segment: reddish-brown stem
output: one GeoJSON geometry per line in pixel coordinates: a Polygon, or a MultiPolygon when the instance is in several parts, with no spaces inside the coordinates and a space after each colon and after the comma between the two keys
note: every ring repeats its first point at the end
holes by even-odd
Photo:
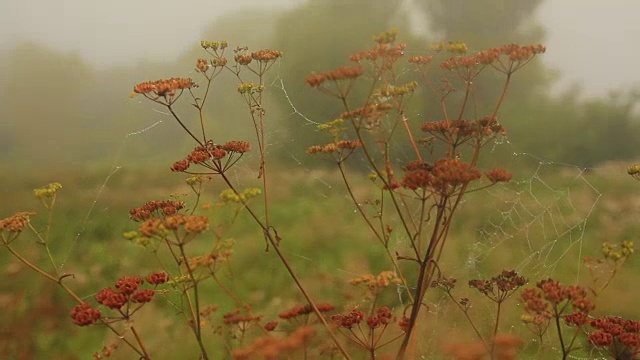
{"type": "MultiPolygon", "coordinates": [[[[57,279],[29,261],[18,253],[10,246],[7,243],[5,246],[11,254],[24,264],[47,279],[55,283],[59,286],[70,296],[77,302],[80,304],[86,303],[76,293],[63,283],[63,279],[68,276],[64,275],[57,279]]],[[[127,345],[144,359],[150,359],[146,353],[146,352],[140,350],[108,323],[104,319],[99,320],[112,331],[116,335],[124,341],[127,345]]]]}
{"type": "Polygon", "coordinates": [[[465,316],[468,322],[476,334],[476,335],[479,339],[484,345],[487,351],[489,351],[489,348],[484,338],[469,315],[468,310],[461,305],[453,296],[450,291],[445,291],[448,296],[453,302],[462,312],[465,316]]]}
{"type": "MultiPolygon", "coordinates": [[[[406,234],[411,239],[411,233],[404,215],[398,203],[393,190],[391,190],[391,185],[387,178],[375,163],[371,154],[367,146],[361,146],[368,163],[376,174],[382,181],[386,188],[390,189],[388,192],[392,200],[396,212],[402,224],[406,234]]],[[[352,122],[353,127],[356,133],[358,139],[363,145],[365,142],[361,130],[352,122]]],[[[344,109],[348,112],[350,110],[345,97],[340,98],[344,109]]],[[[365,106],[367,106],[371,95],[370,93],[365,106]]],[[[375,81],[373,81],[371,92],[373,92],[375,81]]]]}
{"type": "Polygon", "coordinates": [[[346,175],[343,163],[339,160],[337,164],[342,178],[348,193],[352,201],[362,218],[378,240],[380,241],[385,249],[387,254],[391,261],[398,276],[401,280],[404,287],[407,291],[408,296],[410,297],[411,301],[413,301],[413,297],[408,289],[409,287],[403,274],[392,254],[391,254],[389,250],[388,245],[382,236],[380,235],[364,212],[361,206],[355,197],[352,190],[347,178],[346,175]]]}
{"type": "Polygon", "coordinates": [[[498,116],[497,115],[497,114],[505,98],[507,90],[509,86],[512,73],[513,72],[507,72],[506,75],[507,77],[504,85],[499,99],[496,105],[496,107],[492,115],[492,117],[498,116]]]}
{"type": "MultiPolygon", "coordinates": [[[[198,110],[199,119],[203,138],[203,143],[206,143],[207,141],[206,133],[204,125],[203,109],[211,86],[211,83],[216,74],[214,69],[214,74],[210,77],[207,76],[206,73],[204,75],[207,80],[207,84],[204,93],[203,97],[198,104],[197,98],[191,93],[195,103],[195,105],[198,110]]],[[[191,92],[191,89],[188,90],[191,92]]]]}
{"type": "Polygon", "coordinates": [[[237,307],[240,308],[244,306],[245,305],[240,298],[239,298],[226,286],[218,279],[214,271],[210,271],[212,277],[221,289],[235,302],[237,307]]]}
{"type": "Polygon", "coordinates": [[[172,115],[177,121],[182,128],[201,146],[204,146],[203,142],[198,139],[184,124],[177,115],[174,111],[171,105],[172,104],[167,104],[166,106],[172,115]]]}
{"type": "Polygon", "coordinates": [[[130,326],[130,328],[135,338],[137,343],[139,344],[143,359],[147,360],[151,360],[151,358],[148,354],[134,326],[130,326]]]}
{"type": "Polygon", "coordinates": [[[560,320],[560,315],[561,311],[558,311],[557,305],[555,304],[553,305],[554,315],[554,319],[558,336],[562,353],[562,358],[563,360],[567,359],[568,355],[569,355],[568,351],[569,350],[565,348],[564,341],[561,329],[560,320]]]}
{"type": "MultiPolygon", "coordinates": [[[[265,238],[273,247],[277,255],[299,290],[307,301],[338,349],[346,359],[351,359],[351,358],[337,338],[331,328],[311,297],[293,270],[293,269],[279,247],[279,240],[276,240],[271,231],[271,228],[266,226],[258,217],[255,213],[241,197],[240,200],[250,215],[262,230],[265,238]]],[[[233,185],[223,172],[221,176],[229,188],[237,195],[239,194],[233,185]]]]}
{"type": "Polygon", "coordinates": [[[422,306],[422,302],[428,286],[429,273],[433,271],[433,267],[430,265],[434,255],[434,251],[440,236],[440,227],[445,211],[444,205],[446,201],[446,197],[441,197],[436,208],[437,210],[433,231],[429,245],[420,264],[418,278],[416,284],[415,296],[415,300],[411,307],[411,313],[403,341],[398,352],[397,359],[404,359],[411,338],[416,324],[418,316],[422,306]]]}
{"type": "MultiPolygon", "coordinates": [[[[191,309],[192,320],[194,323],[192,327],[195,336],[199,346],[201,350],[201,358],[204,360],[208,359],[207,351],[202,340],[202,330],[200,317],[199,296],[198,280],[196,279],[192,270],[185,252],[183,243],[179,243],[178,245],[179,251],[180,249],[181,258],[187,270],[190,279],[193,285],[194,299],[195,304],[192,307],[191,301],[188,301],[189,305],[191,309]]],[[[185,288],[185,295],[189,291],[185,288]]]]}
{"type": "Polygon", "coordinates": [[[406,132],[408,134],[409,140],[416,155],[417,160],[422,161],[422,157],[416,143],[411,130],[408,124],[408,120],[402,111],[400,115],[400,116],[406,132]]]}
{"type": "Polygon", "coordinates": [[[465,93],[463,102],[460,108],[460,112],[457,118],[459,120],[461,120],[464,114],[466,107],[471,88],[471,81],[469,80],[470,81],[465,80],[466,84],[465,89],[465,93]]]}

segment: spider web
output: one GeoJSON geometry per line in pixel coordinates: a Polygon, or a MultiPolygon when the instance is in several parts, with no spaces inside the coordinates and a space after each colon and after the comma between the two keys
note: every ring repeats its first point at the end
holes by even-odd
{"type": "MultiPolygon", "coordinates": [[[[517,169],[511,182],[501,183],[482,192],[482,199],[468,199],[463,202],[463,211],[471,211],[480,203],[485,207],[471,214],[476,219],[479,212],[483,216],[475,220],[473,234],[466,234],[475,238],[465,250],[464,271],[484,275],[483,265],[492,259],[503,259],[516,270],[538,277],[551,275],[560,265],[573,264],[577,282],[580,275],[580,266],[588,220],[595,209],[602,194],[587,178],[590,170],[570,164],[548,161],[533,154],[514,151],[515,146],[504,139],[493,144],[493,150],[506,148],[511,154],[508,159],[507,169],[517,169]]],[[[125,134],[115,152],[113,164],[107,173],[88,209],[67,255],[61,265],[63,266],[79,240],[83,238],[86,225],[90,221],[108,183],[122,169],[127,147],[132,141],[146,141],[145,137],[153,137],[156,129],[169,125],[174,119],[160,106],[141,99],[127,105],[146,108],[155,115],[149,124],[141,124],[140,128],[125,134]]],[[[283,128],[271,128],[267,127],[266,154],[283,149],[291,161],[287,165],[295,172],[303,173],[315,183],[314,191],[320,191],[325,198],[345,195],[327,177],[326,173],[316,171],[306,164],[307,154],[299,154],[287,148],[299,140],[294,135],[287,141],[275,140],[282,139],[283,128]]],[[[289,95],[286,84],[280,77],[276,77],[267,88],[273,95],[282,97],[289,106],[281,112],[287,123],[302,127],[316,127],[322,119],[312,119],[299,110],[289,95]]],[[[232,177],[237,184],[241,184],[247,173],[256,172],[250,165],[257,161],[257,152],[249,152],[233,170],[232,177]]],[[[293,254],[309,261],[315,261],[310,254],[293,254]]],[[[397,238],[396,242],[398,247],[406,246],[406,239],[397,238]]],[[[272,70],[279,71],[280,62],[272,70]]],[[[295,128],[287,132],[295,135],[295,128]]]]}
{"type": "MultiPolygon", "coordinates": [[[[548,277],[561,268],[574,275],[573,281],[579,281],[581,259],[587,243],[589,221],[603,195],[588,178],[592,170],[570,164],[548,161],[529,153],[517,152],[508,139],[494,142],[492,151],[505,150],[510,154],[504,167],[513,171],[514,177],[509,183],[501,183],[468,197],[461,205],[459,217],[475,219],[465,228],[465,239],[458,265],[450,275],[463,279],[491,277],[502,268],[512,268],[533,279],[548,277]]],[[[62,269],[80,242],[86,237],[85,228],[93,220],[111,181],[127,167],[125,157],[129,143],[140,141],[150,141],[157,129],[172,125],[173,118],[159,106],[139,99],[128,106],[144,107],[155,115],[149,122],[125,134],[114,152],[112,165],[105,175],[88,208],[73,242],[61,266],[62,269]]],[[[279,141],[286,130],[278,127],[274,129],[267,128],[266,154],[282,149],[290,159],[287,165],[293,172],[302,173],[314,184],[313,191],[319,191],[324,198],[345,196],[343,188],[335,185],[335,181],[327,172],[315,171],[313,165],[306,164],[307,155],[287,149],[298,140],[293,134],[288,141],[279,141]]],[[[267,87],[272,94],[283,97],[289,106],[281,115],[299,127],[315,127],[323,119],[312,119],[298,109],[287,92],[287,85],[279,76],[267,87]]],[[[238,186],[243,186],[248,174],[256,174],[257,152],[250,152],[232,169],[231,178],[238,186]]],[[[295,260],[297,267],[314,267],[321,263],[325,254],[302,250],[293,251],[283,246],[283,251],[295,260]]],[[[442,298],[429,303],[429,312],[443,319],[447,319],[447,299],[442,298]]],[[[338,267],[334,271],[354,277],[363,274],[346,267],[338,267]]],[[[392,239],[392,247],[406,248],[408,239],[398,237],[392,239]]],[[[398,304],[406,305],[403,288],[398,288],[398,304]]],[[[176,160],[182,156],[177,149],[176,160]]],[[[432,336],[429,341],[436,341],[437,336],[432,336]]],[[[496,309],[487,308],[488,314],[496,309]]],[[[295,134],[295,129],[285,132],[295,134]]]]}
{"type": "MultiPolygon", "coordinates": [[[[603,194],[589,181],[588,176],[592,169],[566,163],[549,161],[529,153],[516,152],[512,143],[507,139],[501,139],[494,142],[492,151],[508,149],[509,153],[507,169],[513,168],[518,169],[509,183],[501,183],[484,191],[481,200],[487,204],[482,210],[484,216],[475,228],[476,240],[468,247],[464,270],[478,274],[482,272],[479,268],[482,263],[497,255],[502,258],[520,259],[517,263],[510,262],[514,269],[537,277],[550,276],[563,261],[572,256],[569,262],[575,266],[576,282],[580,275],[580,267],[586,231],[589,219],[603,194]],[[504,255],[504,249],[508,249],[509,254],[504,255]]],[[[301,113],[291,101],[281,79],[273,83],[283,93],[291,108],[289,116],[298,117],[302,126],[316,126],[318,122],[301,113]]],[[[467,209],[476,207],[474,198],[463,202],[463,207],[467,209]]],[[[301,167],[305,166],[298,156],[290,153],[291,158],[301,167]]],[[[399,248],[407,239],[396,239],[399,248]]],[[[323,182],[320,177],[315,180],[323,182]]]]}
{"type": "Polygon", "coordinates": [[[525,170],[510,182],[486,190],[496,208],[489,212],[483,224],[476,229],[478,241],[470,247],[466,264],[469,269],[475,268],[478,262],[485,262],[506,247],[510,258],[519,259],[511,264],[517,271],[539,278],[551,276],[561,264],[564,268],[574,267],[575,281],[579,279],[588,222],[603,194],[588,180],[588,173],[593,170],[565,163],[547,161],[528,153],[513,153],[512,163],[525,164],[530,173],[525,170]]]}
{"type": "MultiPolygon", "coordinates": [[[[492,153],[501,153],[500,166],[513,171],[512,180],[466,196],[457,215],[457,221],[471,224],[449,235],[454,238],[453,249],[444,249],[447,254],[451,250],[462,254],[449,263],[445,275],[460,279],[487,279],[497,274],[503,269],[514,269],[534,282],[549,277],[558,278],[567,283],[580,283],[584,254],[600,246],[600,242],[589,241],[589,223],[603,195],[590,177],[597,170],[566,163],[547,160],[530,153],[519,152],[507,137],[498,139],[485,150],[491,153],[484,156],[491,157],[492,153]]],[[[440,322],[451,329],[465,329],[469,326],[454,309],[449,298],[435,293],[430,296],[427,307],[436,324],[440,322]]],[[[289,115],[299,120],[300,126],[315,126],[320,122],[307,116],[296,107],[287,94],[286,84],[279,80],[274,83],[286,98],[291,109],[289,115]]],[[[440,346],[441,328],[432,324],[434,333],[420,346],[425,354],[440,346]]],[[[474,302],[474,307],[479,307],[481,315],[494,320],[496,309],[490,303],[474,302]]],[[[400,252],[406,248],[409,240],[401,236],[392,238],[392,247],[400,252]]],[[[403,308],[408,303],[403,286],[397,285],[397,305],[403,308]]],[[[339,196],[341,189],[332,189],[320,175],[313,180],[326,184],[326,196],[339,196]]],[[[338,268],[337,272],[353,276],[364,275],[347,268],[338,268]]],[[[298,155],[290,154],[296,165],[308,171],[298,155]]],[[[317,255],[305,254],[307,263],[317,262],[317,255]]],[[[523,330],[510,323],[514,331],[523,330]]]]}

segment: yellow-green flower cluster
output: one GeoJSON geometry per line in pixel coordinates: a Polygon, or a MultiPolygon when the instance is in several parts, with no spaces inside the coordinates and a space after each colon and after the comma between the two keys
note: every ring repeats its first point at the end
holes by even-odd
{"type": "Polygon", "coordinates": [[[123,232],[123,237],[127,240],[131,241],[137,245],[140,246],[145,247],[149,247],[152,243],[151,238],[140,236],[138,232],[134,230],[133,231],[123,232]]]}
{"type": "Polygon", "coordinates": [[[240,94],[244,94],[248,92],[252,93],[261,92],[265,89],[265,85],[257,85],[253,83],[248,82],[244,83],[243,83],[238,86],[238,91],[240,94]]]}
{"type": "Polygon", "coordinates": [[[201,47],[206,50],[210,50],[217,51],[218,49],[223,50],[228,47],[228,45],[227,41],[216,42],[206,41],[201,41],[201,47]]]}
{"type": "Polygon", "coordinates": [[[417,88],[418,84],[416,81],[413,81],[401,86],[388,85],[381,88],[379,94],[386,97],[391,96],[400,96],[405,95],[412,92],[417,88]]]}
{"type": "Polygon", "coordinates": [[[640,180],[640,164],[636,164],[636,165],[629,166],[627,170],[628,174],[632,176],[638,180],[640,180]]]}
{"type": "Polygon", "coordinates": [[[382,33],[373,37],[374,41],[378,43],[379,44],[390,44],[394,42],[395,42],[398,33],[398,29],[392,29],[390,30],[382,33]]]}
{"type": "Polygon", "coordinates": [[[190,284],[194,281],[188,276],[190,275],[183,275],[181,276],[172,278],[166,282],[166,284],[173,285],[181,284],[185,283],[190,284]]]}
{"type": "Polygon", "coordinates": [[[192,186],[198,184],[200,184],[211,179],[208,177],[206,177],[202,175],[194,175],[189,177],[185,180],[188,185],[192,186]]]}
{"type": "Polygon", "coordinates": [[[123,237],[128,240],[132,240],[139,236],[138,235],[137,231],[128,231],[123,233],[123,237]]]}
{"type": "Polygon", "coordinates": [[[444,51],[455,54],[462,54],[467,53],[468,49],[467,45],[463,42],[448,42],[446,43],[442,42],[438,44],[431,45],[431,49],[438,52],[444,51]]]}
{"type": "Polygon", "coordinates": [[[634,253],[634,246],[633,242],[629,241],[622,241],[619,250],[617,245],[613,244],[609,242],[602,243],[602,251],[605,258],[610,260],[617,261],[623,259],[625,259],[634,253]]]}
{"type": "Polygon", "coordinates": [[[339,118],[322,124],[317,125],[317,129],[320,131],[327,131],[333,138],[337,138],[338,136],[346,131],[346,129],[343,125],[345,121],[341,118],[339,118]]]}
{"type": "Polygon", "coordinates": [[[258,188],[249,188],[244,190],[239,194],[235,192],[231,189],[227,189],[221,192],[219,196],[222,201],[227,202],[235,202],[237,203],[246,201],[261,194],[261,190],[258,188]]]}
{"type": "Polygon", "coordinates": [[[39,188],[34,189],[34,193],[37,198],[49,198],[53,197],[56,193],[56,192],[62,188],[62,184],[56,182],[52,183],[51,183],[46,186],[39,188]]]}

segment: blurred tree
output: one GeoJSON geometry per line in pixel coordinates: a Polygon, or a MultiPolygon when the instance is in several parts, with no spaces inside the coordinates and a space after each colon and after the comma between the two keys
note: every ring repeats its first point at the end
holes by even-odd
{"type": "Polygon", "coordinates": [[[602,161],[614,159],[625,159],[637,157],[637,145],[640,141],[640,117],[637,112],[640,101],[640,93],[636,90],[611,92],[607,98],[588,99],[581,104],[578,118],[581,131],[574,138],[575,143],[571,149],[575,157],[574,163],[585,165],[592,165],[602,161]]]}
{"type": "Polygon", "coordinates": [[[640,94],[636,91],[618,91],[610,93],[608,97],[585,99],[581,99],[579,90],[572,90],[560,96],[548,98],[537,106],[532,105],[524,109],[514,109],[513,123],[510,137],[514,139],[516,150],[530,153],[537,156],[590,168],[604,161],[637,158],[635,148],[640,139],[640,116],[637,111],[640,100],[640,94]],[[514,114],[519,111],[519,115],[514,114]]]}
{"type": "MultiPolygon", "coordinates": [[[[306,148],[311,145],[326,142],[325,138],[317,136],[315,125],[303,117],[315,122],[329,121],[339,115],[340,109],[335,100],[320,94],[306,85],[304,79],[313,72],[324,72],[340,66],[350,65],[348,56],[372,45],[372,36],[393,28],[399,29],[400,41],[412,44],[425,44],[422,40],[412,35],[407,10],[401,7],[398,2],[383,0],[311,0],[301,6],[283,14],[278,18],[275,31],[275,48],[284,52],[284,65],[279,71],[280,79],[287,94],[288,100],[283,92],[278,99],[284,113],[289,114],[284,123],[288,131],[282,138],[284,142],[280,154],[284,160],[303,159],[306,164],[312,161],[322,161],[317,158],[307,157],[305,153],[306,148]]],[[[352,97],[359,98],[355,90],[352,97]]]]}
{"type": "MultiPolygon", "coordinates": [[[[477,1],[455,0],[415,0],[415,5],[421,10],[432,31],[443,41],[463,41],[470,47],[470,53],[506,44],[538,44],[544,42],[544,30],[535,17],[537,8],[542,4],[544,0],[489,0],[477,1]]],[[[515,75],[515,81],[510,84],[507,100],[508,103],[521,102],[533,99],[537,101],[542,97],[546,97],[556,75],[554,71],[544,66],[541,57],[537,57],[522,71],[515,75]]],[[[493,71],[485,71],[476,83],[476,94],[479,104],[487,105],[487,109],[492,109],[499,95],[505,76],[493,71]]],[[[503,111],[502,118],[506,119],[511,115],[503,111]]]]}
{"type": "Polygon", "coordinates": [[[5,101],[7,93],[7,87],[2,84],[6,84],[9,74],[9,70],[7,65],[9,56],[9,53],[4,49],[0,49],[0,162],[1,164],[3,159],[8,157],[11,151],[14,147],[14,135],[13,124],[9,119],[6,107],[5,101]]]}
{"type": "Polygon", "coordinates": [[[480,48],[496,46],[496,42],[505,44],[518,42],[531,43],[539,42],[544,37],[544,30],[535,20],[535,14],[538,7],[542,4],[544,0],[487,0],[479,1],[457,0],[414,0],[414,4],[423,11],[432,30],[445,40],[458,41],[464,41],[480,48]]]}
{"type": "Polygon", "coordinates": [[[83,152],[78,149],[87,145],[89,138],[85,130],[90,126],[92,117],[91,94],[95,85],[93,81],[93,70],[76,55],[58,53],[44,46],[32,43],[23,43],[16,46],[8,56],[6,68],[8,73],[5,80],[3,102],[5,121],[10,123],[13,142],[11,152],[25,161],[27,166],[57,162],[63,158],[67,161],[83,152]]]}
{"type": "MultiPolygon", "coordinates": [[[[552,95],[552,84],[559,74],[544,65],[542,57],[538,57],[521,72],[517,73],[509,89],[506,103],[500,114],[500,120],[507,128],[511,142],[518,151],[530,152],[536,156],[583,165],[593,165],[598,162],[633,156],[628,144],[636,144],[640,139],[640,122],[633,110],[638,103],[638,95],[632,92],[628,94],[616,93],[607,98],[586,100],[580,99],[579,88],[571,89],[559,96],[552,95]]],[[[444,41],[465,41],[474,51],[509,43],[531,44],[544,43],[544,30],[536,19],[536,11],[544,0],[490,0],[478,1],[456,0],[414,0],[414,5],[423,11],[423,15],[433,32],[444,41]]],[[[503,78],[497,74],[484,73],[476,87],[479,103],[494,103],[503,78]]]]}

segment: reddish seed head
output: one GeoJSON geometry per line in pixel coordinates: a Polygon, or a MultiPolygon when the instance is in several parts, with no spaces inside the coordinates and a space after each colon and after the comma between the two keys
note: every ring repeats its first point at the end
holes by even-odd
{"type": "Polygon", "coordinates": [[[377,314],[382,324],[388,324],[393,317],[390,310],[386,307],[383,307],[376,310],[377,314]]]}
{"type": "Polygon", "coordinates": [[[130,210],[129,212],[131,220],[138,221],[147,220],[153,216],[158,217],[170,215],[174,214],[185,207],[185,203],[171,200],[161,201],[153,200],[155,201],[150,201],[143,205],[139,207],[130,210]]]}
{"type": "Polygon", "coordinates": [[[222,146],[222,150],[223,149],[230,152],[243,153],[248,152],[250,149],[250,145],[248,142],[240,141],[231,141],[226,143],[222,146]]]}
{"type": "Polygon", "coordinates": [[[374,329],[380,326],[381,324],[381,323],[378,317],[374,315],[367,318],[367,325],[372,329],[374,329]]]}
{"type": "Polygon", "coordinates": [[[249,55],[243,54],[239,54],[235,56],[234,59],[238,64],[243,65],[248,65],[253,60],[251,56],[249,55]]]}
{"type": "Polygon", "coordinates": [[[361,311],[357,310],[353,310],[349,313],[344,315],[340,314],[335,315],[330,318],[337,326],[349,329],[356,325],[361,323],[365,318],[365,314],[361,311]]]}
{"type": "Polygon", "coordinates": [[[627,332],[639,333],[640,331],[640,323],[639,321],[631,320],[626,320],[623,325],[624,326],[624,330],[627,332]]]}
{"type": "Polygon", "coordinates": [[[637,349],[640,345],[640,337],[638,334],[634,333],[624,333],[617,337],[618,340],[623,344],[628,347],[632,349],[637,349]]]}
{"type": "Polygon", "coordinates": [[[265,324],[264,327],[266,331],[273,331],[278,326],[278,322],[276,321],[272,321],[265,324]]]}
{"type": "Polygon", "coordinates": [[[485,174],[488,179],[493,183],[500,182],[507,182],[511,180],[512,176],[512,174],[508,171],[504,169],[498,168],[489,171],[485,174]]]}
{"type": "Polygon", "coordinates": [[[111,288],[105,288],[97,293],[95,296],[96,301],[101,304],[110,308],[115,309],[119,309],[127,303],[127,297],[126,295],[111,288]]]}
{"type": "Polygon", "coordinates": [[[612,343],[613,339],[612,335],[600,330],[596,330],[588,335],[588,341],[592,344],[596,346],[602,346],[600,347],[608,346],[612,343]]]}
{"type": "Polygon", "coordinates": [[[143,281],[140,277],[135,276],[133,277],[123,277],[118,280],[115,284],[116,289],[122,293],[126,295],[130,295],[135,292],[143,281]]]}
{"type": "Polygon", "coordinates": [[[256,321],[260,321],[261,316],[254,316],[250,314],[240,314],[241,309],[236,309],[223,315],[223,323],[227,325],[233,325],[252,322],[256,321]]]}
{"type": "Polygon", "coordinates": [[[30,220],[31,215],[32,216],[36,214],[33,212],[19,212],[7,218],[0,219],[0,231],[5,230],[9,232],[18,233],[22,231],[26,227],[30,220]]]}
{"type": "Polygon", "coordinates": [[[168,274],[164,272],[159,272],[157,273],[153,273],[149,274],[146,278],[146,281],[150,284],[157,285],[165,283],[168,279],[168,274]]]}
{"type": "Polygon", "coordinates": [[[320,303],[315,305],[320,312],[329,312],[334,310],[335,308],[332,304],[328,303],[320,303]]]}
{"type": "Polygon", "coordinates": [[[265,62],[274,61],[279,58],[284,54],[280,51],[268,49],[263,49],[255,52],[251,53],[251,58],[258,61],[265,62]]]}
{"type": "Polygon", "coordinates": [[[282,312],[279,315],[280,318],[285,319],[291,319],[297,317],[297,316],[306,315],[312,312],[313,311],[312,307],[308,304],[304,304],[306,305],[297,305],[292,308],[282,312]]]}
{"type": "Polygon", "coordinates": [[[150,302],[153,297],[155,293],[155,291],[154,290],[146,289],[140,289],[142,290],[138,290],[131,295],[131,300],[136,303],[145,303],[150,302]]]}
{"type": "Polygon", "coordinates": [[[189,78],[171,78],[167,79],[163,79],[154,81],[143,82],[134,86],[134,96],[136,93],[143,94],[152,95],[156,97],[172,97],[176,95],[176,91],[196,87],[196,84],[189,78]]]}
{"type": "Polygon", "coordinates": [[[171,171],[176,172],[182,172],[186,171],[189,167],[190,164],[188,160],[184,159],[185,160],[180,160],[175,162],[170,168],[171,171]]]}
{"type": "Polygon", "coordinates": [[[91,325],[100,319],[101,317],[100,311],[91,307],[88,303],[82,303],[84,304],[78,305],[71,310],[71,317],[73,321],[76,325],[83,326],[91,325]]]}
{"type": "Polygon", "coordinates": [[[406,332],[408,328],[409,324],[409,318],[405,316],[404,316],[398,321],[398,325],[401,329],[401,330],[406,332]]]}
{"type": "Polygon", "coordinates": [[[412,56],[408,58],[408,62],[411,63],[422,65],[428,64],[429,63],[433,60],[433,56],[412,56]]]}
{"type": "Polygon", "coordinates": [[[588,322],[588,313],[580,311],[576,311],[576,312],[569,314],[564,317],[565,322],[569,325],[578,327],[582,326],[588,322]]]}
{"type": "Polygon", "coordinates": [[[328,77],[324,74],[313,74],[309,76],[305,79],[305,80],[309,86],[313,87],[317,87],[321,85],[327,78],[328,77]]]}

